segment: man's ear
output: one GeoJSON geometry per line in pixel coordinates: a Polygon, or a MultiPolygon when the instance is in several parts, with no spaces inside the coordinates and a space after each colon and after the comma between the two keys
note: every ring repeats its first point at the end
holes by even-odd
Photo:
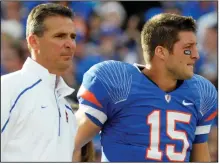
{"type": "Polygon", "coordinates": [[[33,50],[37,50],[39,47],[39,39],[36,35],[32,34],[28,36],[27,39],[28,44],[33,50]]]}
{"type": "Polygon", "coordinates": [[[155,56],[159,57],[160,59],[165,60],[165,59],[167,56],[169,54],[167,49],[161,46],[157,46],[155,49],[155,56]]]}

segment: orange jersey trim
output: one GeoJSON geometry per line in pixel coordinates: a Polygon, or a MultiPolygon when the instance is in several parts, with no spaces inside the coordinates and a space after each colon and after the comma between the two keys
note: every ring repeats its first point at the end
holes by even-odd
{"type": "Polygon", "coordinates": [[[93,93],[88,90],[85,90],[81,95],[82,98],[98,106],[99,107],[103,108],[103,107],[99,101],[98,101],[93,93]]]}
{"type": "Polygon", "coordinates": [[[217,110],[211,114],[205,121],[209,121],[213,119],[217,116],[217,110]]]}

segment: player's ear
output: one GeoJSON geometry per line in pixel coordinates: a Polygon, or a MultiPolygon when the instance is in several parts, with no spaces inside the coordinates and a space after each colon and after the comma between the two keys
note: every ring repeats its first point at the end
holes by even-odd
{"type": "Polygon", "coordinates": [[[166,50],[167,49],[162,46],[157,46],[155,49],[155,56],[156,56],[163,60],[165,59],[167,54],[166,50]]]}
{"type": "Polygon", "coordinates": [[[39,46],[39,44],[38,37],[36,35],[32,34],[28,36],[27,39],[28,44],[33,50],[37,50],[39,46]]]}

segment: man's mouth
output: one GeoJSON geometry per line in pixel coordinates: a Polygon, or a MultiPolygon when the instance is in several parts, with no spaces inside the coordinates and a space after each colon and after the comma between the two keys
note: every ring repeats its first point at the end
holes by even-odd
{"type": "Polygon", "coordinates": [[[67,57],[72,57],[72,55],[62,55],[60,56],[67,57]]]}
{"type": "Polygon", "coordinates": [[[192,68],[194,68],[194,64],[188,64],[186,65],[192,68]]]}
{"type": "Polygon", "coordinates": [[[62,58],[66,61],[72,59],[72,55],[61,55],[62,58]]]}

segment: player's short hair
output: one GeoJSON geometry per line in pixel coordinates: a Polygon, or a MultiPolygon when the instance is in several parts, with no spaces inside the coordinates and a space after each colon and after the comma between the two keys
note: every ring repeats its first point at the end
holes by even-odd
{"type": "Polygon", "coordinates": [[[45,19],[52,16],[61,16],[73,19],[73,12],[67,7],[59,4],[53,3],[48,3],[44,4],[41,4],[32,9],[32,10],[28,16],[27,20],[26,31],[26,36],[27,38],[30,34],[34,34],[40,37],[43,36],[44,33],[46,29],[44,22],[45,19]]]}
{"type": "Polygon", "coordinates": [[[154,54],[155,48],[158,46],[162,46],[168,49],[169,52],[172,52],[173,48],[173,45],[177,42],[179,38],[178,37],[179,32],[184,31],[191,31],[195,33],[196,31],[196,24],[195,20],[191,17],[182,16],[174,14],[165,13],[154,16],[150,20],[146,22],[141,32],[141,41],[143,52],[144,58],[147,64],[151,61],[154,54]]]}

